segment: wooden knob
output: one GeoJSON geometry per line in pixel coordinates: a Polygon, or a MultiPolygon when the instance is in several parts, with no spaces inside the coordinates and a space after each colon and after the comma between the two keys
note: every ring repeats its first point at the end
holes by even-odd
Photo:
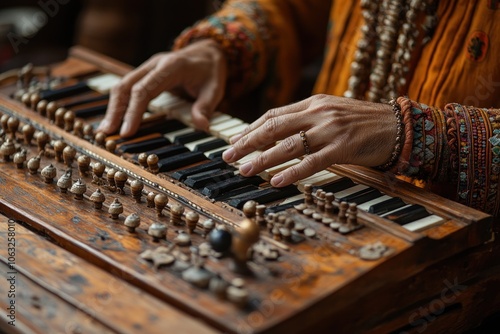
{"type": "Polygon", "coordinates": [[[154,198],[154,204],[157,214],[158,218],[159,217],[163,216],[162,210],[165,208],[168,202],[168,198],[166,195],[159,193],[161,194],[157,194],[154,198]]]}
{"type": "Polygon", "coordinates": [[[64,128],[64,117],[67,111],[67,109],[63,107],[59,107],[55,112],[55,116],[54,114],[55,120],[56,127],[57,126],[61,128],[64,128]]]}
{"type": "Polygon", "coordinates": [[[118,189],[120,194],[124,194],[124,188],[125,184],[128,179],[128,175],[125,172],[121,171],[117,171],[115,174],[114,179],[116,186],[118,189]]]}
{"type": "Polygon", "coordinates": [[[83,154],[78,157],[77,162],[79,172],[82,177],[87,175],[90,168],[90,162],[91,162],[90,158],[86,155],[83,155],[83,154]]]}
{"type": "Polygon", "coordinates": [[[47,113],[47,107],[49,103],[47,100],[42,100],[37,103],[36,110],[41,116],[45,116],[47,113]]]}
{"type": "Polygon", "coordinates": [[[104,146],[106,138],[106,134],[102,132],[98,132],[95,136],[95,141],[96,145],[101,146],[101,147],[104,146]]]}
{"type": "Polygon", "coordinates": [[[49,135],[42,131],[40,131],[35,134],[35,135],[38,148],[39,151],[44,151],[45,149],[46,144],[48,143],[50,139],[49,135]]]}
{"type": "Polygon", "coordinates": [[[74,111],[70,110],[68,110],[64,113],[63,117],[64,127],[65,131],[69,131],[67,132],[73,131],[75,120],[76,116],[74,111]]]}
{"type": "Polygon", "coordinates": [[[57,103],[58,102],[52,101],[48,103],[46,107],[46,115],[49,120],[53,122],[55,119],[55,115],[56,111],[59,107],[57,103]]]}
{"type": "Polygon", "coordinates": [[[71,167],[73,162],[76,155],[76,149],[71,146],[66,146],[63,150],[63,159],[66,166],[71,167]]]}
{"type": "Polygon", "coordinates": [[[90,201],[92,201],[94,206],[94,208],[98,210],[102,208],[102,204],[104,203],[105,199],[105,195],[103,194],[102,193],[99,188],[92,193],[90,197],[90,201]]]}
{"type": "Polygon", "coordinates": [[[24,124],[22,128],[23,138],[24,136],[24,142],[26,145],[30,145],[33,138],[35,132],[35,128],[30,124],[24,124]]]}
{"type": "Polygon", "coordinates": [[[141,202],[142,192],[144,188],[144,185],[142,181],[135,179],[137,180],[133,180],[130,184],[130,188],[132,195],[136,202],[136,203],[140,203],[141,202]]]}
{"type": "Polygon", "coordinates": [[[119,200],[117,199],[119,198],[115,198],[113,202],[111,204],[108,210],[108,212],[111,216],[112,219],[118,219],[120,214],[123,213],[123,206],[119,200]]]}

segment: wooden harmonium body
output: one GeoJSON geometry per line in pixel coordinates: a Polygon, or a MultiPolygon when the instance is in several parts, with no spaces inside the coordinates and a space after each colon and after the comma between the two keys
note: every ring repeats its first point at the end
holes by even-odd
{"type": "MultiPolygon", "coordinates": [[[[3,79],[0,98],[1,132],[0,182],[1,244],[7,243],[8,230],[15,229],[17,241],[15,266],[19,281],[17,327],[33,332],[55,332],[70,325],[85,332],[166,332],[295,333],[317,328],[351,331],[371,328],[414,308],[410,300],[384,295],[378,305],[386,311],[375,310],[362,316],[355,313],[359,301],[421,274],[431,265],[487,242],[491,237],[491,217],[440,197],[378,171],[351,166],[334,166],[294,185],[281,189],[271,188],[267,182],[272,175],[298,161],[290,162],[266,171],[257,177],[245,178],[238,175],[237,164],[229,165],[220,160],[228,138],[242,131],[246,124],[240,120],[220,113],[212,119],[209,134],[190,127],[189,103],[165,94],[154,100],[137,135],[131,138],[96,134],[95,129],[105,112],[110,88],[131,68],[77,46],[65,62],[52,67],[49,75],[35,68],[25,67],[16,80],[3,79]]],[[[0,265],[4,272],[9,272],[9,256],[3,247],[0,251],[0,265]]],[[[403,320],[390,322],[393,330],[408,323],[403,320]]]]}

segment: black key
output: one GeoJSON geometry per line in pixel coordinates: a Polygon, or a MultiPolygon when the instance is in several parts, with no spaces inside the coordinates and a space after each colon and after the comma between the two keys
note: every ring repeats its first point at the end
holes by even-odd
{"type": "Polygon", "coordinates": [[[264,182],[264,180],[258,176],[249,177],[245,177],[237,175],[231,178],[206,187],[203,189],[202,194],[215,199],[220,196],[224,195],[225,192],[248,185],[258,185],[264,182]]]}
{"type": "Polygon", "coordinates": [[[282,188],[278,188],[270,187],[272,188],[259,189],[255,191],[237,196],[231,198],[228,202],[228,204],[236,208],[241,209],[247,201],[253,200],[261,204],[265,204],[274,201],[283,199],[297,195],[299,191],[295,185],[290,185],[282,188]]]}
{"type": "Polygon", "coordinates": [[[304,203],[304,199],[300,199],[295,201],[294,201],[284,204],[268,207],[266,209],[266,213],[276,213],[281,212],[294,207],[294,206],[299,204],[304,203]]]}
{"type": "MultiPolygon", "coordinates": [[[[152,150],[145,152],[148,155],[152,154],[156,154],[160,160],[161,159],[162,159],[174,156],[185,152],[189,152],[189,151],[185,146],[179,145],[169,145],[162,147],[152,150]]],[[[134,160],[138,161],[138,155],[134,157],[134,160]]]]}
{"type": "Polygon", "coordinates": [[[174,119],[166,119],[165,121],[158,130],[157,132],[164,134],[171,133],[169,132],[177,131],[188,127],[183,123],[178,120],[174,119]]]}
{"type": "Polygon", "coordinates": [[[247,185],[240,188],[237,188],[230,191],[226,192],[222,195],[218,196],[216,199],[219,201],[225,201],[229,200],[234,197],[238,196],[242,194],[252,192],[260,189],[262,189],[255,185],[247,185]]]}
{"type": "Polygon", "coordinates": [[[368,188],[357,192],[350,195],[339,198],[337,199],[341,202],[346,202],[360,204],[374,199],[382,196],[382,194],[376,189],[372,188],[368,188]]]}
{"type": "Polygon", "coordinates": [[[183,153],[170,157],[162,159],[158,162],[160,172],[167,172],[172,170],[181,168],[186,166],[192,164],[206,160],[206,158],[203,153],[199,152],[193,152],[190,151],[183,153]]]}
{"type": "Polygon", "coordinates": [[[368,209],[368,212],[373,213],[377,215],[381,215],[394,210],[398,208],[402,207],[406,205],[407,204],[400,199],[401,198],[395,197],[373,205],[368,209]]]}
{"type": "Polygon", "coordinates": [[[211,153],[208,157],[208,158],[213,160],[216,159],[221,159],[222,157],[222,155],[225,150],[226,149],[224,149],[211,153]]]}
{"type": "Polygon", "coordinates": [[[105,101],[109,99],[109,94],[103,94],[105,95],[91,96],[93,97],[84,98],[70,102],[62,105],[66,108],[69,109],[76,107],[74,106],[79,106],[85,104],[97,102],[101,101],[105,101]]]}
{"type": "Polygon", "coordinates": [[[84,82],[80,82],[73,85],[55,89],[46,90],[40,91],[40,98],[46,100],[50,101],[64,98],[84,93],[89,91],[92,89],[84,82]]]}
{"type": "Polygon", "coordinates": [[[215,170],[211,171],[207,171],[197,174],[191,176],[187,178],[184,182],[184,184],[194,189],[199,189],[204,187],[212,183],[214,184],[228,179],[234,176],[234,171],[228,170],[215,170]]]}
{"type": "Polygon", "coordinates": [[[334,193],[347,189],[356,185],[352,180],[346,177],[345,177],[341,179],[325,185],[317,186],[313,187],[313,191],[316,191],[317,189],[321,189],[326,192],[330,192],[334,193]]]}
{"type": "Polygon", "coordinates": [[[164,134],[170,132],[176,131],[186,127],[184,124],[177,120],[163,119],[158,121],[149,123],[145,123],[135,134],[129,137],[116,140],[117,144],[133,139],[139,138],[153,133],[159,133],[164,134]]]}
{"type": "Polygon", "coordinates": [[[192,175],[207,171],[219,169],[235,169],[229,165],[222,160],[219,159],[198,165],[174,172],[171,177],[177,180],[182,181],[188,177],[192,175]]]}
{"type": "Polygon", "coordinates": [[[74,111],[76,117],[82,118],[86,118],[105,114],[105,113],[107,109],[107,105],[102,105],[100,106],[96,106],[78,110],[74,111]]]}
{"type": "Polygon", "coordinates": [[[123,153],[140,153],[150,151],[159,147],[162,147],[171,144],[167,138],[163,137],[158,137],[138,142],[126,144],[119,146],[118,150],[123,153]]]}
{"type": "Polygon", "coordinates": [[[186,133],[188,134],[179,135],[175,137],[174,143],[184,145],[191,142],[209,137],[209,136],[210,135],[205,132],[201,131],[194,131],[196,132],[186,133]]]}
{"type": "Polygon", "coordinates": [[[429,216],[431,214],[423,206],[419,205],[411,205],[413,206],[406,207],[393,212],[383,218],[391,220],[396,223],[400,225],[404,225],[422,218],[429,216]]]}
{"type": "Polygon", "coordinates": [[[227,142],[222,139],[218,138],[204,143],[198,144],[194,149],[194,151],[205,152],[213,150],[227,145],[227,142]]]}

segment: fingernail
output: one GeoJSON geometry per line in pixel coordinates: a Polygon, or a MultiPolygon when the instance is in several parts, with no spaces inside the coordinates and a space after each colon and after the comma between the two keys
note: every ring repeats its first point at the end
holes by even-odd
{"type": "Polygon", "coordinates": [[[232,147],[224,151],[222,156],[223,158],[223,160],[231,162],[232,157],[233,159],[234,153],[234,148],[232,147]]]}
{"type": "Polygon", "coordinates": [[[253,166],[251,162],[248,162],[244,164],[239,168],[241,174],[243,174],[245,175],[250,173],[253,167],[253,166]]]}
{"type": "Polygon", "coordinates": [[[277,174],[272,178],[270,182],[272,186],[277,187],[282,183],[284,179],[282,175],[283,174],[277,174]]]}
{"type": "Polygon", "coordinates": [[[238,134],[233,136],[230,138],[230,144],[234,144],[237,141],[242,137],[242,134],[238,134]]]}
{"type": "Polygon", "coordinates": [[[99,131],[101,130],[109,127],[109,126],[108,122],[109,123],[107,120],[103,120],[105,121],[102,121],[99,125],[97,129],[99,131]]]}
{"type": "Polygon", "coordinates": [[[130,131],[130,127],[131,129],[130,123],[126,122],[125,121],[122,125],[120,132],[121,135],[125,135],[129,133],[130,131]]]}

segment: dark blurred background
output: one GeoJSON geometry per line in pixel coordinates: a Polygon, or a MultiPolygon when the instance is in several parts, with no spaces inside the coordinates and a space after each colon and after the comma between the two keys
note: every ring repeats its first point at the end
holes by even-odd
{"type": "Polygon", "coordinates": [[[2,0],[0,4],[0,72],[10,69],[20,67],[31,61],[35,65],[51,64],[65,58],[69,47],[76,44],[82,45],[134,66],[138,65],[155,53],[169,49],[174,38],[185,28],[218,8],[224,0],[68,0],[2,0]]]}

